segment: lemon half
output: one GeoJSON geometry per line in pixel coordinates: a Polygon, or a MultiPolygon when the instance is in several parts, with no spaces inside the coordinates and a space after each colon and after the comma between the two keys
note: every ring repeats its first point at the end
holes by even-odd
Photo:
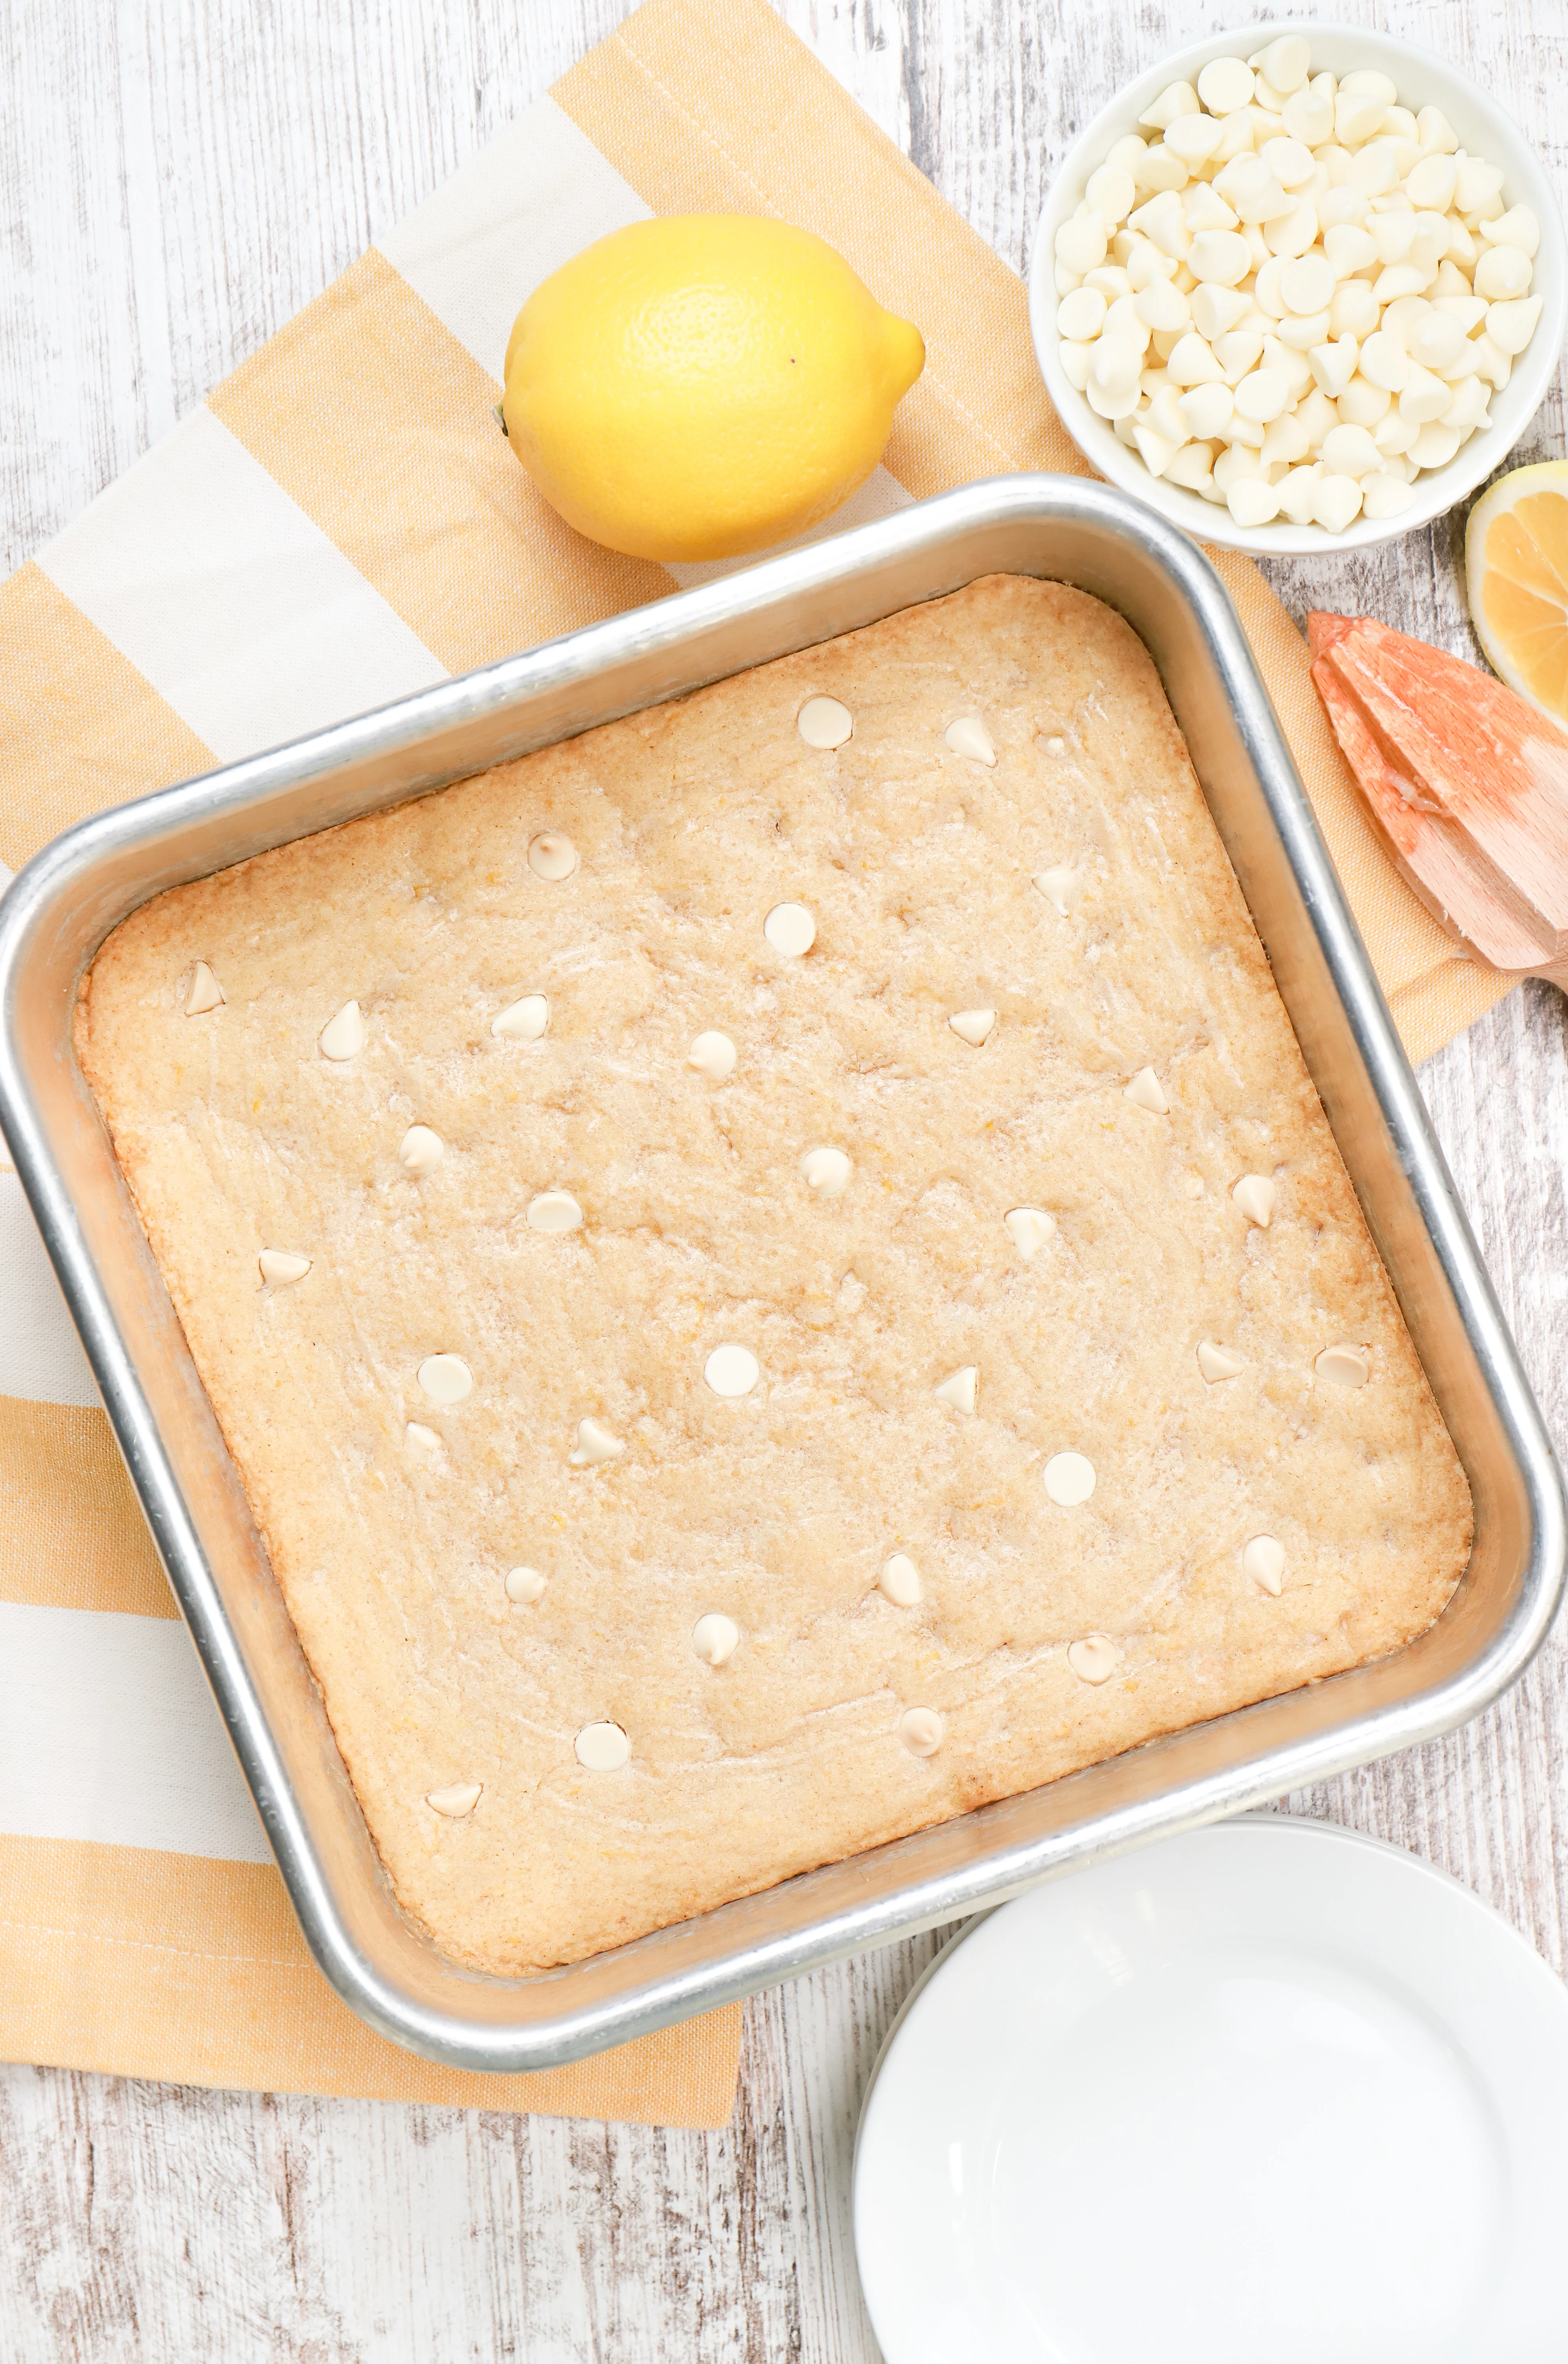
{"type": "Polygon", "coordinates": [[[506,354],[504,418],[513,450],[547,500],[578,530],[620,552],[652,560],[703,561],[747,552],[797,536],[833,512],[873,470],[887,441],[895,406],[924,366],[924,342],[914,326],[884,309],[842,258],[817,236],[784,223],[747,216],[666,217],[624,227],[585,249],[536,289],[517,317],[506,354]]]}
{"type": "Polygon", "coordinates": [[[1568,460],[1555,460],[1513,471],[1490,487],[1472,510],[1466,532],[1466,588],[1473,627],[1490,664],[1508,686],[1552,717],[1568,722],[1568,460]]]}

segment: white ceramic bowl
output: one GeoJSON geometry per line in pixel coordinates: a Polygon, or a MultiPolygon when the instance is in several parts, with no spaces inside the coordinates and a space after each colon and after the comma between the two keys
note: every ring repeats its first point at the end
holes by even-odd
{"type": "Polygon", "coordinates": [[[1030,329],[1044,380],[1064,427],[1101,474],[1201,541],[1262,554],[1300,554],[1356,548],[1406,535],[1453,507],[1496,470],[1521,436],[1545,395],[1568,332],[1568,240],[1551,182],[1515,123],[1477,84],[1428,50],[1396,39],[1335,25],[1282,19],[1218,35],[1166,56],[1118,94],[1073,144],[1053,182],[1036,232],[1029,277],[1030,329]],[[1544,301],[1531,342],[1517,359],[1507,387],[1491,396],[1491,426],[1472,434],[1449,463],[1417,478],[1412,504],[1390,520],[1358,519],[1341,534],[1283,520],[1253,530],[1237,526],[1227,507],[1157,479],[1071,385],[1061,367],[1055,325],[1054,245],[1056,231],[1081,202],[1087,180],[1118,138],[1139,129],[1138,117],[1172,81],[1195,81],[1203,65],[1220,56],[1252,56],[1284,32],[1299,32],[1310,41],[1313,72],[1379,69],[1396,81],[1400,103],[1415,111],[1433,104],[1446,115],[1465,151],[1504,169],[1504,204],[1527,203],[1541,226],[1532,288],[1544,301]]]}

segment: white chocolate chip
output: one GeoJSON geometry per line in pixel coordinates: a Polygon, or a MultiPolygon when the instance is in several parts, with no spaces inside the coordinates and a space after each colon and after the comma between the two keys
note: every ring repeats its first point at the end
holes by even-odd
{"type": "Polygon", "coordinates": [[[1362,479],[1363,514],[1375,519],[1391,518],[1408,507],[1416,496],[1414,487],[1385,472],[1362,479]]]}
{"type": "Polygon", "coordinates": [[[1161,1115],[1168,1113],[1170,1104],[1164,1090],[1152,1068],[1146,1066],[1136,1074],[1124,1090],[1124,1096],[1136,1106],[1149,1112],[1161,1115]]]}
{"type": "Polygon", "coordinates": [[[1251,1223],[1264,1229],[1269,1227],[1276,1198],[1276,1187],[1272,1178],[1255,1174],[1242,1176],[1230,1192],[1234,1202],[1251,1223]]]}
{"type": "Polygon", "coordinates": [[[1387,107],[1392,107],[1397,100],[1397,86],[1390,77],[1375,69],[1355,69],[1342,77],[1338,87],[1347,95],[1370,96],[1380,101],[1387,107]]]}
{"type": "Polygon", "coordinates": [[[1125,219],[1136,201],[1137,190],[1132,174],[1122,163],[1108,160],[1090,176],[1085,194],[1087,201],[1106,223],[1118,223],[1125,219]]]}
{"type": "Polygon", "coordinates": [[[322,1055],[334,1062],[344,1062],[355,1056],[363,1049],[366,1039],[366,1027],[357,1000],[350,1000],[341,1007],[323,1029],[318,1039],[318,1046],[322,1055]]]}
{"type": "Polygon", "coordinates": [[[1054,1233],[1057,1228],[1055,1220],[1047,1210],[1021,1207],[1006,1211],[1003,1220],[1018,1251],[1026,1262],[1031,1260],[1054,1233]]]}
{"type": "Polygon", "coordinates": [[[1235,521],[1244,526],[1262,525],[1271,521],[1279,513],[1280,500],[1278,489],[1265,482],[1251,478],[1243,478],[1230,484],[1226,495],[1227,507],[1235,521]]]}
{"type": "Polygon", "coordinates": [[[1058,263],[1068,272],[1080,275],[1104,262],[1108,244],[1104,225],[1096,219],[1073,219],[1062,225],[1055,235],[1054,251],[1058,263]]]}
{"type": "Polygon", "coordinates": [[[878,1577],[878,1589],[888,1601],[898,1607],[911,1607],[918,1603],[922,1596],[920,1577],[913,1560],[904,1553],[894,1553],[884,1563],[878,1577]]]}
{"type": "Polygon", "coordinates": [[[1348,1388],[1365,1385],[1370,1376],[1370,1363],[1366,1352],[1356,1344],[1338,1344],[1322,1350],[1315,1359],[1314,1367],[1318,1377],[1332,1385],[1348,1388]]]}
{"type": "Polygon", "coordinates": [[[204,1014],[224,1004],[225,995],[206,961],[199,960],[195,965],[184,1004],[184,1014],[188,1017],[204,1014]]]}
{"type": "Polygon", "coordinates": [[[1054,757],[1061,757],[1065,752],[1065,741],[1059,736],[1047,736],[1045,742],[1046,753],[1054,757]]]}
{"type": "Polygon", "coordinates": [[[472,1812],[483,1792],[483,1784],[468,1783],[450,1786],[427,1794],[426,1802],[438,1814],[449,1819],[462,1819],[472,1812]]]}
{"type": "Polygon", "coordinates": [[[1529,259],[1533,259],[1539,251],[1540,230],[1538,217],[1528,206],[1516,205],[1499,217],[1481,222],[1480,235],[1484,244],[1507,245],[1519,251],[1529,259]]]}
{"type": "Polygon", "coordinates": [[[1248,63],[1261,72],[1269,85],[1283,96],[1289,96],[1306,84],[1310,69],[1309,46],[1307,39],[1298,34],[1286,34],[1279,37],[1248,63]]]}
{"type": "Polygon", "coordinates": [[[737,1063],[736,1046],[728,1035],[716,1029],[700,1032],[694,1040],[687,1055],[687,1064],[713,1082],[722,1082],[732,1073],[737,1063]]]}
{"type": "Polygon", "coordinates": [[[503,1010],[492,1020],[491,1032],[494,1037],[528,1043],[539,1040],[547,1031],[550,1019],[550,1002],[544,995],[534,994],[524,997],[503,1010]]]}
{"type": "Polygon", "coordinates": [[[719,1612],[706,1612],[697,1620],[691,1636],[694,1654],[706,1665],[717,1668],[728,1661],[739,1644],[740,1629],[728,1616],[719,1612]]]}
{"type": "Polygon", "coordinates": [[[569,1456],[572,1465],[577,1466],[595,1466],[617,1458],[626,1450],[624,1442],[618,1439],[601,1422],[590,1416],[578,1422],[577,1444],[569,1456]]]}
{"type": "Polygon", "coordinates": [[[1331,472],[1358,479],[1381,470],[1384,457],[1365,427],[1345,424],[1331,429],[1321,445],[1324,465],[1331,472]]]}
{"type": "Polygon", "coordinates": [[[1336,284],[1336,273],[1322,251],[1313,250],[1301,254],[1287,263],[1280,278],[1281,293],[1289,312],[1301,316],[1311,316],[1329,306],[1336,284]]]}
{"type": "Polygon", "coordinates": [[[263,1248],[257,1257],[262,1282],[274,1286],[283,1286],[296,1282],[305,1277],[311,1268],[312,1259],[296,1253],[263,1248]]]}
{"type": "Polygon", "coordinates": [[[966,1414],[973,1415],[975,1410],[977,1390],[977,1366],[965,1366],[954,1370],[938,1383],[933,1391],[939,1400],[966,1414]]]}
{"type": "Polygon", "coordinates": [[[1109,1678],[1121,1660],[1122,1653],[1112,1639],[1102,1633],[1095,1633],[1069,1644],[1066,1654],[1069,1667],[1077,1678],[1087,1684],[1098,1686],[1109,1678]]]}
{"type": "Polygon", "coordinates": [[[940,1750],[946,1734],[945,1720],[939,1711],[927,1707],[912,1707],[905,1712],[899,1720],[898,1735],[905,1748],[917,1757],[929,1757],[940,1750]]]}
{"type": "Polygon", "coordinates": [[[518,1566],[508,1571],[504,1581],[504,1589],[508,1600],[520,1605],[533,1605],[542,1599],[548,1580],[540,1571],[526,1566],[518,1566]]]}
{"type": "Polygon", "coordinates": [[[1225,117],[1248,106],[1254,95],[1255,77],[1252,69],[1239,58],[1222,57],[1208,61],[1195,78],[1198,101],[1211,115],[1225,117]]]}
{"type": "MultiPolygon", "coordinates": [[[[1033,875],[1033,884],[1062,917],[1069,916],[1081,898],[1084,874],[1081,867],[1062,865],[1033,875]]],[[[1061,742],[1048,742],[1048,751],[1061,753],[1061,742]]]]}
{"type": "Polygon", "coordinates": [[[417,1459],[432,1460],[439,1459],[442,1453],[442,1440],[439,1434],[425,1424],[409,1421],[405,1427],[405,1446],[417,1459]]]}
{"type": "Polygon", "coordinates": [[[1196,1356],[1203,1377],[1210,1386],[1238,1377],[1247,1366],[1246,1359],[1229,1347],[1205,1341],[1196,1348],[1196,1356]]]}
{"type": "Polygon", "coordinates": [[[726,1343],[715,1348],[706,1358],[704,1374],[706,1384],[717,1396],[732,1400],[746,1397],[756,1388],[760,1376],[760,1365],[754,1354],[742,1344],[726,1343]]]}
{"type": "Polygon", "coordinates": [[[1242,1559],[1244,1575],[1272,1595],[1277,1597],[1281,1594],[1285,1555],[1278,1541],[1269,1535],[1259,1535],[1249,1540],[1244,1548],[1242,1559]]]}
{"type": "Polygon", "coordinates": [[[1493,303],[1486,311],[1486,334],[1503,353],[1511,358],[1521,352],[1529,340],[1543,307],[1543,299],[1537,295],[1524,298],[1493,303]]]}
{"type": "Polygon", "coordinates": [[[545,1233],[565,1233],[580,1229],[584,1221],[583,1210],[573,1196],[563,1188],[556,1188],[536,1195],[531,1199],[527,1210],[527,1223],[531,1230],[545,1233]]]}
{"type": "Polygon", "coordinates": [[[1332,532],[1342,532],[1360,512],[1362,503],[1362,489],[1357,480],[1331,472],[1319,476],[1314,490],[1312,514],[1314,521],[1332,532]]]}
{"type": "Polygon", "coordinates": [[[951,1016],[948,1021],[951,1030],[972,1047],[978,1047],[984,1044],[995,1025],[997,1013],[994,1009],[977,1009],[959,1011],[951,1016]]]}
{"type": "Polygon", "coordinates": [[[838,700],[828,696],[819,696],[807,700],[797,716],[797,731],[807,746],[823,751],[834,750],[847,742],[852,734],[853,719],[850,710],[838,700]]]}
{"type": "Polygon", "coordinates": [[[578,867],[578,852],[570,838],[559,831],[546,831],[536,835],[528,845],[527,857],[529,869],[542,880],[555,883],[569,877],[578,867]]]}
{"type": "Polygon", "coordinates": [[[1063,297],[1057,313],[1058,335],[1070,341],[1092,340],[1099,334],[1103,327],[1107,307],[1105,296],[1099,290],[1083,286],[1063,297]]]}
{"type": "Polygon", "coordinates": [[[955,754],[992,767],[996,760],[995,745],[983,720],[976,717],[959,718],[948,726],[944,735],[947,747],[955,754]]]}
{"type": "Polygon", "coordinates": [[[472,1392],[473,1377],[468,1366],[460,1357],[450,1354],[439,1354],[424,1359],[418,1366],[417,1378],[422,1390],[434,1402],[446,1406],[454,1406],[465,1400],[472,1392]]]}
{"type": "MultiPolygon", "coordinates": [[[[1216,154],[1224,138],[1224,126],[1213,117],[1201,114],[1182,116],[1166,128],[1162,143],[1163,149],[1177,156],[1190,172],[1196,172],[1216,154]]],[[[1199,182],[1196,186],[1202,188],[1207,185],[1199,182]]]]}
{"type": "Polygon", "coordinates": [[[400,1165],[413,1177],[421,1178],[435,1171],[444,1156],[444,1145],[439,1136],[430,1128],[417,1123],[406,1131],[400,1143],[398,1154],[400,1165]]]}
{"type": "Polygon", "coordinates": [[[851,1161],[842,1150],[830,1145],[818,1145],[806,1151],[799,1162],[799,1169],[808,1188],[817,1195],[828,1198],[840,1195],[846,1188],[851,1170],[851,1161]]]}
{"type": "Polygon", "coordinates": [[[1484,251],[1475,267],[1473,284],[1475,296],[1490,302],[1524,298],[1529,292],[1534,270],[1531,262],[1518,248],[1498,245],[1484,251]]]}
{"type": "Polygon", "coordinates": [[[574,1750],[578,1762],[586,1769],[596,1772],[612,1772],[623,1768],[630,1758],[630,1743],[623,1728],[614,1722],[598,1722],[584,1726],[575,1738],[574,1750]]]}
{"type": "Polygon", "coordinates": [[[764,919],[763,931],[766,940],[775,952],[791,958],[802,957],[809,951],[816,939],[816,921],[811,912],[800,903],[787,902],[773,907],[764,919]]]}
{"type": "Polygon", "coordinates": [[[1093,1464],[1083,1455],[1073,1450],[1053,1455],[1046,1463],[1043,1475],[1045,1490],[1051,1501],[1060,1507],[1077,1507],[1087,1501],[1095,1490],[1096,1476],[1093,1464]]]}

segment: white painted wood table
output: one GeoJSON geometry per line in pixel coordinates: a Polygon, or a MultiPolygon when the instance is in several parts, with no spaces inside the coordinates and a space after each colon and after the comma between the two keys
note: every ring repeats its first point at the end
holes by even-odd
{"type": "MultiPolygon", "coordinates": [[[[346,2102],[217,2093],[17,2067],[0,2070],[0,2364],[113,2359],[291,2363],[755,2358],[860,2364],[876,2352],[856,2287],[847,2206],[857,2102],[884,2030],[935,1938],[850,1962],[751,2004],[735,2121],[713,2135],[346,2102]]],[[[261,342],[621,17],[616,0],[16,0],[0,1],[0,572],[20,563],[261,342]]],[[[984,238],[1019,268],[1054,158],[1114,85],[1158,54],[1242,13],[1195,0],[784,0],[784,15],[984,238]]],[[[1568,1431],[1568,1026],[1558,993],[1530,985],[1425,1067],[1422,1085],[1553,1433],[1568,1431]]],[[[1568,1686],[1555,1639],[1513,1693],[1470,1728],[1292,1801],[1397,1842],[1449,1868],[1503,1911],[1560,1970],[1568,1952],[1568,1686]]],[[[1467,12],[1426,0],[1341,0],[1332,13],[1428,41],[1478,75],[1523,124],[1568,197],[1563,106],[1568,0],[1517,0],[1467,12]]],[[[1288,604],[1369,612],[1468,656],[1458,516],[1378,552],[1273,570],[1288,604]]],[[[1563,450],[1560,385],[1518,457],[1563,450]]]]}

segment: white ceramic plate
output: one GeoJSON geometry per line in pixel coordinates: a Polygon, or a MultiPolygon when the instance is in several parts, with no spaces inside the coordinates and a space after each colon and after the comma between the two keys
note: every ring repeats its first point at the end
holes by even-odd
{"type": "Polygon", "coordinates": [[[1212,1826],[1052,1882],[971,1926],[906,2002],[875,2072],[862,2119],[854,2177],[855,2232],[862,2284],[885,2364],[1547,2364],[1568,2358],[1568,1991],[1510,1926],[1462,1886],[1407,1854],[1325,1824],[1265,1815],[1212,1826]]]}
{"type": "Polygon", "coordinates": [[[1219,33],[1162,58],[1120,91],[1075,139],[1051,183],[1032,249],[1029,284],[1031,335],[1048,390],[1067,431],[1098,472],[1204,542],[1265,554],[1318,553],[1363,546],[1405,536],[1452,507],[1497,469],[1524,432],[1548,389],[1568,331],[1568,238],[1551,182],[1520,130],[1496,100],[1467,76],[1424,49],[1371,29],[1284,17],[1219,33]],[[1545,299],[1535,334],[1514,367],[1507,387],[1490,401],[1492,426],[1471,436],[1447,465],[1418,476],[1411,506],[1387,521],[1358,519],[1340,535],[1280,519],[1262,529],[1238,528],[1227,507],[1155,478],[1066,379],[1059,359],[1053,265],[1055,232],[1080,202],[1089,175],[1119,136],[1138,128],[1138,117],[1172,80],[1191,80],[1216,55],[1251,55],[1287,30],[1304,33],[1310,42],[1313,71],[1372,68],[1388,73],[1412,110],[1434,103],[1446,114],[1468,151],[1505,168],[1505,201],[1528,203],[1538,215],[1541,234],[1532,288],[1545,299]]]}

